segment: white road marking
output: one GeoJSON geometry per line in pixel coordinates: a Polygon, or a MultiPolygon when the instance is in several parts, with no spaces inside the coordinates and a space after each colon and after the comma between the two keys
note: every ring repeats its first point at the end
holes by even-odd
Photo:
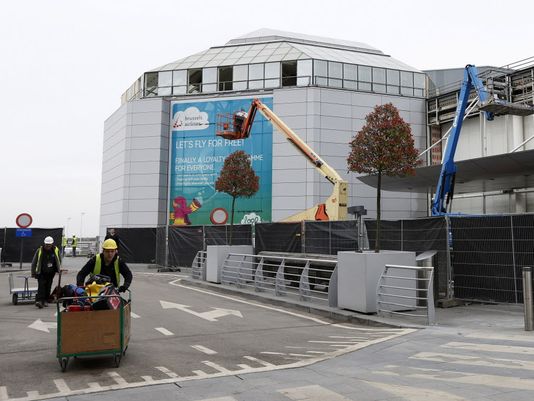
{"type": "Polygon", "coordinates": [[[251,356],[243,356],[243,358],[248,359],[248,360],[256,362],[266,367],[272,367],[277,366],[273,364],[259,359],[251,356]]]}
{"type": "Polygon", "coordinates": [[[122,386],[126,386],[128,383],[125,379],[121,377],[119,373],[114,371],[110,371],[112,372],[108,372],[108,374],[118,385],[122,386]]]}
{"type": "Polygon", "coordinates": [[[209,355],[217,354],[217,352],[204,346],[200,345],[191,345],[191,347],[199,351],[209,355]]]}
{"type": "Polygon", "coordinates": [[[88,387],[92,390],[100,391],[102,388],[102,387],[99,383],[95,382],[90,382],[86,384],[88,385],[88,387]]]}
{"type": "Polygon", "coordinates": [[[193,370],[192,373],[193,373],[198,377],[208,377],[209,375],[205,372],[201,370],[193,370]]]}
{"type": "Polygon", "coordinates": [[[188,313],[211,322],[217,322],[217,319],[229,315],[233,315],[238,317],[243,318],[241,311],[229,309],[219,308],[213,308],[213,310],[204,312],[196,312],[188,308],[191,306],[165,301],[160,300],[161,307],[164,309],[177,309],[188,313]]]}
{"type": "Polygon", "coordinates": [[[64,379],[55,379],[53,380],[57,388],[60,393],[70,392],[71,390],[66,383],[64,379]]]}
{"type": "Polygon", "coordinates": [[[9,399],[6,386],[0,386],[0,401],[5,401],[9,399]]]}
{"type": "Polygon", "coordinates": [[[159,327],[154,329],[158,331],[161,333],[166,336],[170,336],[174,334],[170,331],[162,327],[159,327]]]}
{"type": "Polygon", "coordinates": [[[518,334],[507,333],[506,335],[502,334],[485,332],[475,332],[471,333],[465,334],[463,335],[468,338],[500,340],[511,341],[528,342],[534,345],[534,340],[531,333],[526,332],[522,335],[518,334]]]}
{"type": "Polygon", "coordinates": [[[375,371],[373,373],[385,374],[391,376],[406,377],[430,380],[434,380],[452,383],[459,383],[484,386],[500,388],[509,388],[517,390],[523,390],[534,391],[534,380],[521,378],[483,374],[470,373],[454,371],[449,371],[441,369],[424,369],[412,367],[408,368],[404,366],[397,366],[395,365],[390,367],[395,369],[399,372],[375,371]]]}
{"type": "Polygon", "coordinates": [[[289,356],[301,357],[310,358],[315,357],[312,355],[302,354],[290,353],[289,356]]]}
{"type": "Polygon", "coordinates": [[[277,390],[277,392],[281,393],[285,396],[292,400],[299,401],[326,401],[324,400],[333,401],[351,401],[351,400],[337,393],[317,385],[289,388],[277,390]]]}
{"type": "Polygon", "coordinates": [[[145,382],[150,383],[154,382],[154,380],[152,376],[146,375],[148,376],[141,376],[141,377],[145,382]]]}
{"type": "Polygon", "coordinates": [[[234,397],[224,396],[226,397],[221,397],[213,398],[198,400],[199,401],[237,401],[234,397]]]}
{"type": "Polygon", "coordinates": [[[136,319],[139,318],[140,318],[140,316],[133,312],[130,312],[131,317],[136,319]]]}
{"type": "Polygon", "coordinates": [[[247,370],[254,369],[252,367],[246,364],[237,364],[237,366],[245,370],[247,370]]]}
{"type": "Polygon", "coordinates": [[[500,368],[534,370],[534,362],[514,359],[508,359],[473,356],[427,352],[420,352],[410,357],[412,359],[431,361],[450,363],[473,366],[487,366],[500,368]]]}
{"type": "Polygon", "coordinates": [[[222,366],[210,361],[202,361],[202,363],[222,373],[227,373],[225,374],[232,373],[232,371],[227,369],[222,366]]]}
{"type": "Polygon", "coordinates": [[[286,353],[278,352],[272,352],[267,351],[263,352],[260,352],[260,354],[275,355],[286,355],[286,353]]]}
{"type": "MultiPolygon", "coordinates": [[[[447,392],[436,390],[417,387],[413,387],[377,382],[364,381],[364,383],[377,389],[395,395],[395,400],[398,397],[402,397],[402,399],[413,401],[426,401],[430,400],[451,401],[469,401],[466,399],[447,392]]],[[[389,397],[384,397],[385,399],[389,397]]]]}
{"type": "Polygon", "coordinates": [[[329,352],[323,351],[306,351],[307,353],[316,354],[326,354],[329,352]]]}
{"type": "Polygon", "coordinates": [[[155,369],[156,369],[167,375],[167,376],[171,378],[175,378],[179,377],[179,375],[165,367],[161,366],[156,366],[155,369]]]}
{"type": "Polygon", "coordinates": [[[457,342],[451,342],[441,346],[445,348],[460,349],[476,351],[498,352],[507,353],[523,354],[530,355],[534,355],[534,350],[532,347],[510,346],[499,345],[489,344],[471,343],[457,342]]]}
{"type": "Polygon", "coordinates": [[[50,333],[50,329],[57,329],[57,322],[44,322],[40,320],[42,319],[38,319],[28,326],[28,328],[31,328],[35,330],[42,331],[48,333],[50,333]]]}

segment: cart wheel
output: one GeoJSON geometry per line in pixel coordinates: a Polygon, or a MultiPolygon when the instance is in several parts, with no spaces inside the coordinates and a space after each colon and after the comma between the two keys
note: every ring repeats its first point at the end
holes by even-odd
{"type": "Polygon", "coordinates": [[[117,369],[120,365],[122,354],[123,353],[117,353],[119,354],[114,354],[114,362],[116,368],[117,366],[117,369]]]}
{"type": "Polygon", "coordinates": [[[58,358],[59,363],[61,367],[62,372],[65,372],[66,370],[69,359],[68,357],[61,357],[63,358],[58,358]]]}
{"type": "Polygon", "coordinates": [[[14,293],[12,296],[12,301],[13,305],[17,305],[18,301],[18,294],[14,293]]]}

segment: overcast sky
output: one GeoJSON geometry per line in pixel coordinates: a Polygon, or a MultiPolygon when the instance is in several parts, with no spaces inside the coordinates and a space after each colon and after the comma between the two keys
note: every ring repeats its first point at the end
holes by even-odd
{"type": "Polygon", "coordinates": [[[527,0],[494,1],[490,0],[402,1],[271,0],[267,2],[249,1],[94,0],[88,1],[64,0],[8,0],[3,2],[0,17],[0,80],[2,84],[0,130],[1,139],[0,154],[0,226],[15,227],[15,217],[22,212],[29,212],[34,218],[33,227],[66,227],[69,235],[97,235],[99,221],[103,123],[120,105],[120,96],[143,72],[214,46],[222,45],[231,39],[261,28],[268,28],[362,42],[377,48],[403,62],[421,70],[462,67],[466,64],[502,66],[533,56],[531,19],[534,14],[534,2],[527,0]]]}

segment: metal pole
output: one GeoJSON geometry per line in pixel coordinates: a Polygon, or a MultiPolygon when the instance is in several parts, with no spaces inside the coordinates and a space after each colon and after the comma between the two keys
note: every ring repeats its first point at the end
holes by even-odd
{"type": "Polygon", "coordinates": [[[532,267],[523,267],[523,287],[524,307],[524,311],[525,331],[530,331],[534,330],[533,312],[532,295],[532,267]]]}
{"type": "Polygon", "coordinates": [[[19,269],[22,270],[23,256],[23,237],[21,237],[20,254],[20,265],[19,269]]]}

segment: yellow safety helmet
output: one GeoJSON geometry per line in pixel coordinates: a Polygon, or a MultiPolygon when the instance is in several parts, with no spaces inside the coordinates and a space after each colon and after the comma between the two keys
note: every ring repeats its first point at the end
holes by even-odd
{"type": "Polygon", "coordinates": [[[115,250],[117,249],[117,245],[115,240],[111,239],[106,239],[103,243],[102,247],[104,250],[108,249],[115,250]]]}

